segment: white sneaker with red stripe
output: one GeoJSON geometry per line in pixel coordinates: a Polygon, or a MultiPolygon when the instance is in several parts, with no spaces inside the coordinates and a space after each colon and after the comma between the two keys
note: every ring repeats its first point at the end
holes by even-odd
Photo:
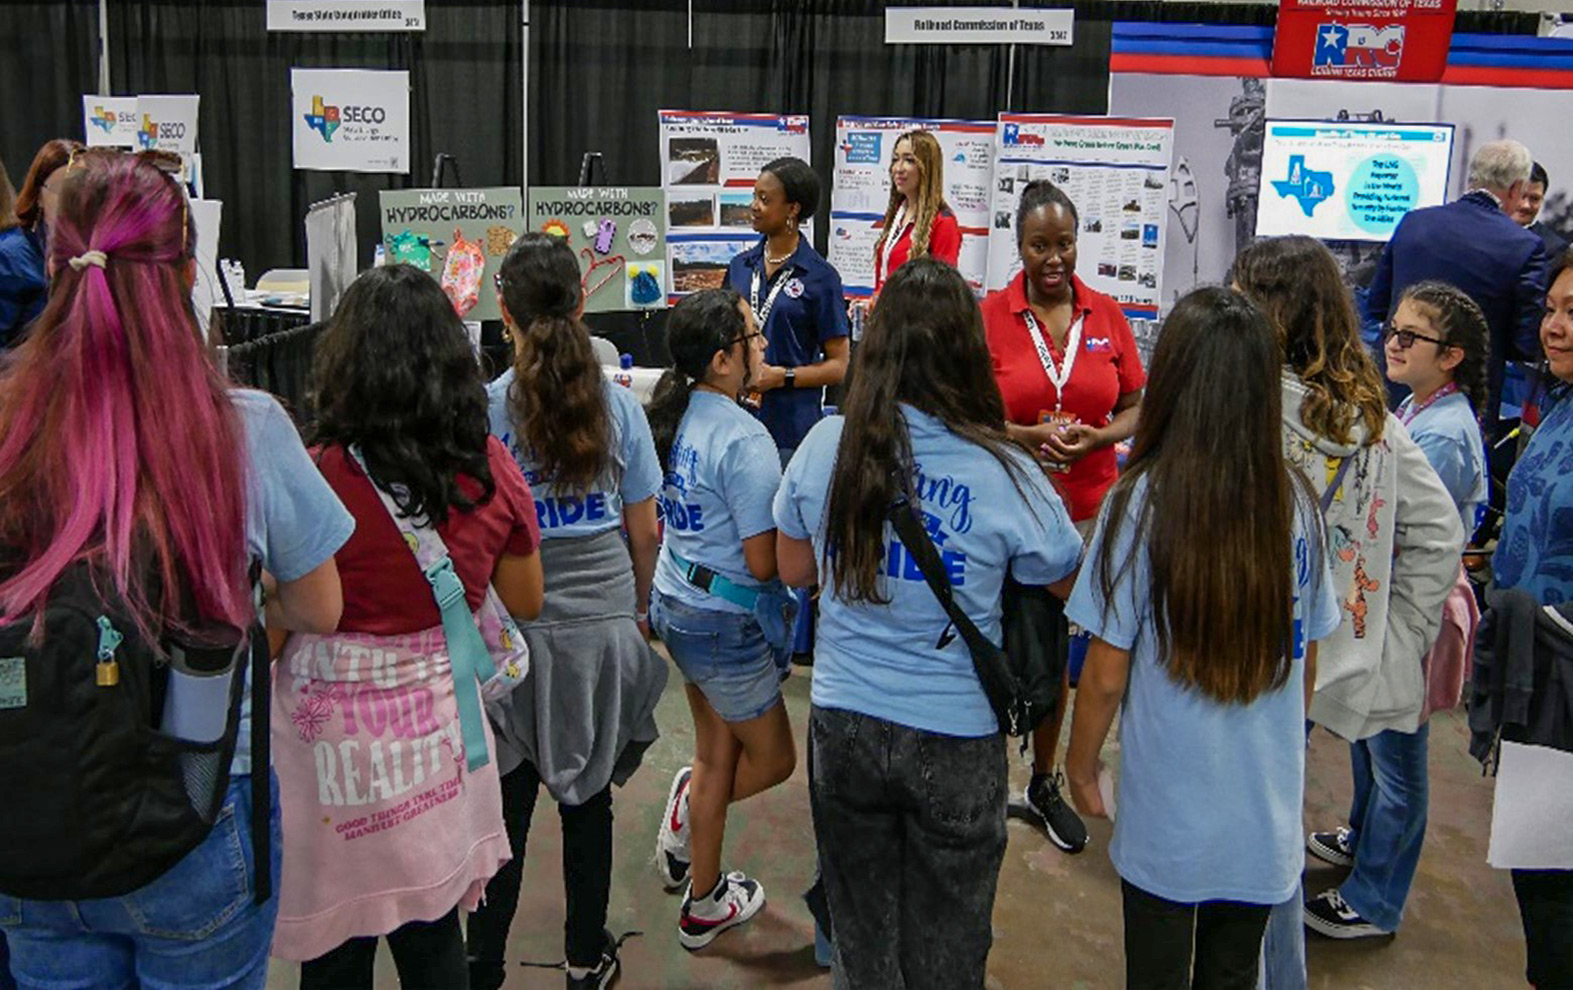
{"type": "Polygon", "coordinates": [[[665,889],[674,892],[682,888],[689,880],[691,858],[688,819],[688,799],[692,768],[684,766],[674,776],[658,833],[656,849],[656,863],[665,889]]]}
{"type": "Polygon", "coordinates": [[[722,876],[709,894],[696,898],[691,886],[683,903],[679,927],[679,939],[683,947],[691,951],[705,947],[721,933],[748,921],[764,906],[766,898],[761,884],[739,872],[734,872],[722,876]]]}

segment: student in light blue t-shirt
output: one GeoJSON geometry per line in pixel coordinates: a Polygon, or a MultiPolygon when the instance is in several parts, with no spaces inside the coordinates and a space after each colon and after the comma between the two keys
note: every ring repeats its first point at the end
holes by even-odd
{"type": "Polygon", "coordinates": [[[1001,596],[1007,572],[1023,584],[1066,588],[1081,554],[1081,541],[1043,470],[1004,434],[1004,406],[994,379],[977,302],[954,267],[923,257],[895,270],[872,314],[842,415],[824,419],[809,432],[788,466],[775,505],[780,573],[789,584],[822,586],[810,715],[811,790],[817,845],[834,928],[836,986],[892,986],[982,986],[992,936],[989,921],[1005,847],[1008,770],[1004,739],[964,641],[952,634],[945,611],[885,519],[893,501],[904,495],[920,510],[961,608],[995,643],[1001,640],[1001,596]]]}
{"type": "Polygon", "coordinates": [[[688,950],[702,948],[725,930],[748,921],[765,903],[763,886],[740,873],[723,874],[720,864],[728,806],[784,782],[795,769],[795,746],[779,687],[790,655],[789,629],[794,600],[776,578],[775,524],[771,508],[781,474],[774,441],[766,428],[737,402],[761,367],[766,339],[740,295],[722,288],[689,295],[674,308],[668,321],[668,342],[674,364],[656,387],[649,413],[665,476],[661,501],[664,535],[651,604],[652,623],[684,677],[695,728],[695,761],[675,775],[657,837],[657,861],[665,887],[674,890],[688,884],[679,919],[679,940],[688,950]]]}
{"type": "Polygon", "coordinates": [[[1278,344],[1267,318],[1244,297],[1224,288],[1206,288],[1186,296],[1171,311],[1155,352],[1130,461],[1106,500],[1066,615],[1093,635],[1078,691],[1066,768],[1072,799],[1083,815],[1115,817],[1110,856],[1123,881],[1127,986],[1253,987],[1269,910],[1297,892],[1303,864],[1300,827],[1305,767],[1305,716],[1315,679],[1315,642],[1336,630],[1342,615],[1325,558],[1325,541],[1315,496],[1282,457],[1278,344]],[[1118,708],[1121,714],[1118,801],[1100,778],[1099,754],[1118,708]]]}

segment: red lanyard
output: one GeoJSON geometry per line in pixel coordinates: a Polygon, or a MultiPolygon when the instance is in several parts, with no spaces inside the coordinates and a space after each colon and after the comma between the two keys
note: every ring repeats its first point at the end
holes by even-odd
{"type": "Polygon", "coordinates": [[[1440,399],[1459,390],[1456,382],[1449,381],[1421,403],[1416,404],[1411,400],[1409,407],[1400,418],[1402,423],[1407,426],[1420,414],[1440,399]]]}

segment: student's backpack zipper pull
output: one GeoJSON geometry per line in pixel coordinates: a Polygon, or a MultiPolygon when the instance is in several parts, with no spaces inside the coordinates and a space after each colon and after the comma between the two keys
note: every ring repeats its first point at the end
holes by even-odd
{"type": "Polygon", "coordinates": [[[97,661],[95,670],[97,687],[112,687],[118,685],[120,672],[118,662],[115,658],[115,652],[124,637],[114,629],[107,617],[100,616],[97,620],[98,634],[97,661]]]}

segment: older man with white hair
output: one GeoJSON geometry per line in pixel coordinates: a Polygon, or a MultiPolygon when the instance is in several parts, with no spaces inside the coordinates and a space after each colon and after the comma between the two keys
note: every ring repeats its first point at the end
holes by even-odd
{"type": "MultiPolygon", "coordinates": [[[[1381,256],[1365,302],[1366,326],[1385,326],[1405,288],[1425,280],[1440,280],[1460,288],[1482,308],[1491,331],[1488,367],[1488,401],[1484,416],[1488,442],[1497,439],[1505,359],[1535,360],[1538,355],[1547,255],[1540,237],[1516,223],[1512,216],[1529,182],[1533,161],[1530,151],[1516,140],[1498,140],[1481,145],[1470,162],[1468,192],[1452,203],[1412,211],[1403,218],[1381,256]]],[[[1378,359],[1382,360],[1381,342],[1373,341],[1378,359]]]]}

